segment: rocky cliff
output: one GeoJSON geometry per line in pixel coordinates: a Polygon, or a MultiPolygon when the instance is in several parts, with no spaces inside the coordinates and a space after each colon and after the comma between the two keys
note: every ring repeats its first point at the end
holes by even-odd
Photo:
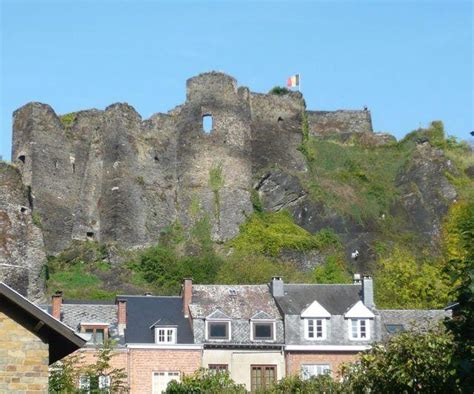
{"type": "MultiPolygon", "coordinates": [[[[323,199],[315,197],[311,190],[333,185],[333,181],[316,176],[302,146],[306,137],[314,144],[336,135],[340,144],[352,144],[355,138],[370,148],[394,144],[393,136],[373,133],[370,111],[306,111],[304,101],[300,93],[288,92],[282,95],[253,93],[246,87],[238,87],[235,78],[212,71],[187,80],[185,103],[166,113],[159,113],[145,120],[128,104],[114,104],[103,110],[87,110],[59,116],[46,104],[30,103],[14,112],[12,163],[18,170],[2,165],[0,197],[0,254],[2,267],[12,267],[6,275],[27,278],[16,287],[34,288],[33,295],[39,294],[42,284],[39,274],[45,255],[57,255],[74,240],[93,240],[102,243],[115,243],[125,248],[140,248],[154,244],[165,227],[178,220],[185,228],[191,226],[196,210],[207,213],[210,219],[212,240],[221,243],[237,236],[240,226],[254,211],[252,199],[256,191],[266,211],[289,210],[298,224],[312,233],[328,227],[343,236],[348,258],[352,249],[360,248],[365,261],[374,259],[370,249],[379,227],[372,219],[356,220],[323,199]],[[212,130],[205,132],[203,126],[204,118],[211,118],[212,130]],[[31,211],[42,229],[33,226],[31,211]],[[309,126],[305,138],[304,121],[309,126]],[[308,187],[310,177],[314,185],[308,187]]],[[[410,162],[397,176],[396,187],[402,197],[381,215],[402,210],[410,229],[427,234],[430,240],[439,235],[440,221],[457,192],[443,174],[450,169],[445,157],[429,146],[419,146],[410,162]]]]}

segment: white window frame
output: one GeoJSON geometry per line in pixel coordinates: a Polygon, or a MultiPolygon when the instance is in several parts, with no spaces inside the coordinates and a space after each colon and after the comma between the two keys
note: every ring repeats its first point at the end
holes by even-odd
{"type": "Polygon", "coordinates": [[[328,362],[328,364],[319,363],[317,364],[302,364],[301,367],[300,371],[300,375],[303,380],[307,380],[310,379],[315,376],[319,376],[327,374],[327,375],[332,376],[332,371],[331,366],[328,362]],[[305,374],[304,372],[305,368],[308,372],[310,372],[309,374],[305,374]],[[314,371],[308,371],[309,368],[309,370],[313,369],[314,371]],[[310,373],[312,372],[316,372],[314,373],[310,373]]]}
{"type": "Polygon", "coordinates": [[[276,322],[273,320],[252,320],[250,326],[250,335],[251,341],[275,341],[276,333],[276,322]],[[254,330],[255,326],[259,324],[267,324],[271,325],[272,329],[272,334],[271,338],[255,338],[254,334],[254,330]]]}
{"type": "Polygon", "coordinates": [[[174,327],[161,327],[157,326],[156,328],[155,326],[155,343],[160,344],[176,344],[177,342],[177,329],[174,327]],[[160,331],[164,331],[164,339],[162,342],[160,339],[160,331]],[[169,335],[168,335],[171,331],[171,340],[168,340],[169,335]]]}
{"type": "Polygon", "coordinates": [[[325,340],[327,339],[327,328],[328,320],[330,319],[324,318],[305,318],[304,321],[304,335],[306,340],[316,341],[325,340]],[[317,331],[318,321],[321,322],[322,334],[321,338],[317,336],[317,331]],[[314,336],[310,338],[310,321],[313,326],[313,332],[314,336]]]}
{"type": "Polygon", "coordinates": [[[224,341],[222,342],[231,341],[232,335],[232,328],[231,321],[229,320],[225,320],[217,319],[215,320],[206,320],[205,323],[205,336],[206,340],[219,341],[224,341]],[[210,324],[216,324],[214,323],[221,324],[227,324],[228,333],[227,338],[214,338],[210,337],[210,324]]]}
{"type": "Polygon", "coordinates": [[[370,319],[364,318],[350,318],[352,319],[348,319],[348,327],[350,341],[351,340],[365,341],[370,340],[371,335],[370,326],[370,319]],[[361,331],[362,323],[360,322],[364,322],[365,331],[366,335],[365,337],[361,337],[361,331]],[[356,325],[356,336],[354,336],[353,327],[354,321],[356,325]]]}

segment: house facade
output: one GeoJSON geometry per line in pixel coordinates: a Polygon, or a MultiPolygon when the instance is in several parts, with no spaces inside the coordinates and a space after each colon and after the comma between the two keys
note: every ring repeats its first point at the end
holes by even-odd
{"type": "Polygon", "coordinates": [[[85,341],[77,335],[70,328],[54,319],[47,313],[29,301],[7,285],[0,283],[0,393],[48,393],[48,366],[52,363],[61,359],[84,345],[85,341]]]}
{"type": "Polygon", "coordinates": [[[248,390],[253,391],[267,387],[286,375],[284,352],[284,330],[283,319],[267,285],[193,285],[191,279],[186,279],[183,294],[190,295],[189,302],[185,297],[185,309],[192,324],[195,343],[201,344],[203,348],[202,359],[202,367],[214,370],[226,370],[236,383],[245,385],[248,390]]]}
{"type": "MultiPolygon", "coordinates": [[[[352,284],[286,284],[281,277],[274,277],[268,285],[195,285],[190,278],[184,280],[181,296],[171,297],[145,295],[141,296],[117,296],[115,302],[75,302],[62,300],[61,294],[53,295],[52,314],[89,341],[80,351],[86,363],[93,363],[97,353],[97,347],[108,337],[118,342],[111,363],[113,368],[123,368],[127,374],[130,393],[162,393],[171,380],[178,380],[202,367],[216,371],[228,371],[231,378],[251,391],[266,387],[288,375],[300,375],[304,380],[324,373],[338,379],[341,363],[356,361],[360,352],[369,349],[371,344],[397,332],[412,328],[415,321],[424,326],[445,318],[450,313],[442,311],[377,310],[374,304],[372,279],[356,277],[352,284]]],[[[81,388],[87,388],[88,381],[80,380],[81,388]]]]}

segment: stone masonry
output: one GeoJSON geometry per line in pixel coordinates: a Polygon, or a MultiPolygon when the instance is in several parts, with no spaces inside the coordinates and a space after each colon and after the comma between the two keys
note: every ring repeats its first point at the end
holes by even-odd
{"type": "Polygon", "coordinates": [[[48,344],[42,342],[42,340],[4,313],[0,312],[0,393],[19,394],[32,393],[48,393],[48,344]]]}

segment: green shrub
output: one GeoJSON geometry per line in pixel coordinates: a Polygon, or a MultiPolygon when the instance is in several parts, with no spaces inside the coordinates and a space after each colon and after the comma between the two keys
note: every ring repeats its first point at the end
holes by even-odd
{"type": "Polygon", "coordinates": [[[278,86],[274,86],[269,92],[269,94],[277,95],[281,96],[282,95],[286,95],[292,92],[288,89],[289,88],[278,86]]]}

